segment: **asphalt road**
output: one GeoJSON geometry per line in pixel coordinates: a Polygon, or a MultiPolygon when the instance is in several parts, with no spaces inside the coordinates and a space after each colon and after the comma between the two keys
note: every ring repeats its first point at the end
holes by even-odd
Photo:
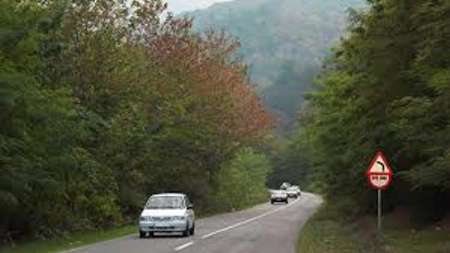
{"type": "Polygon", "coordinates": [[[298,200],[291,200],[288,205],[281,204],[277,205],[263,204],[250,209],[238,212],[224,214],[202,219],[196,221],[196,235],[186,238],[175,234],[171,235],[158,235],[154,238],[140,239],[137,233],[133,235],[73,250],[66,252],[77,253],[171,253],[175,252],[190,253],[294,253],[300,229],[319,206],[322,202],[321,197],[304,192],[298,200]]]}

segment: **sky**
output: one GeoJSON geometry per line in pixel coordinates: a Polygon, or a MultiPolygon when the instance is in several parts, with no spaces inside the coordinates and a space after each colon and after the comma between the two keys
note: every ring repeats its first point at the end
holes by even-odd
{"type": "Polygon", "coordinates": [[[191,11],[193,10],[206,8],[214,4],[214,3],[221,2],[230,1],[228,0],[167,0],[167,1],[169,5],[169,11],[170,11],[176,14],[186,11],[191,11]]]}

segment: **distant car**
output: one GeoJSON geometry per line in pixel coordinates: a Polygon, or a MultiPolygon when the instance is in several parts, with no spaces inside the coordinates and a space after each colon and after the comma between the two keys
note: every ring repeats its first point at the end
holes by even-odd
{"type": "Polygon", "coordinates": [[[286,191],[289,198],[298,198],[301,194],[299,187],[295,186],[290,186],[292,187],[289,187],[286,191]]]}
{"type": "Polygon", "coordinates": [[[152,195],[148,200],[141,214],[139,221],[139,234],[141,239],[147,236],[153,236],[155,232],[181,232],[185,236],[193,235],[195,231],[195,216],[193,208],[193,205],[185,194],[171,193],[167,193],[163,194],[152,195]]]}
{"type": "Polygon", "coordinates": [[[271,204],[273,204],[277,202],[283,202],[287,204],[288,204],[288,195],[286,191],[282,190],[274,190],[276,191],[272,191],[270,200],[271,202],[271,204]]]}
{"type": "Polygon", "coordinates": [[[280,187],[281,190],[286,190],[292,185],[290,183],[286,182],[284,182],[280,187]]]}
{"type": "Polygon", "coordinates": [[[297,191],[297,195],[300,196],[301,196],[301,191],[299,186],[293,185],[295,186],[291,186],[297,191]]]}

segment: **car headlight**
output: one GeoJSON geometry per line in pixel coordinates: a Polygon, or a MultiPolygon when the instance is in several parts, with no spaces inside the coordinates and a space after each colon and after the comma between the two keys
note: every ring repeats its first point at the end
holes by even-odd
{"type": "Polygon", "coordinates": [[[173,220],[178,221],[183,221],[187,218],[184,216],[175,216],[174,215],[173,220]]]}
{"type": "Polygon", "coordinates": [[[152,219],[152,217],[146,216],[141,216],[140,219],[141,222],[145,222],[153,220],[152,219]]]}

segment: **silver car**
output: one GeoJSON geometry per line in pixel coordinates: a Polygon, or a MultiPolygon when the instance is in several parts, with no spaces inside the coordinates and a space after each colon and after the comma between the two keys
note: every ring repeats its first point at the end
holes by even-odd
{"type": "Polygon", "coordinates": [[[289,203],[287,192],[283,190],[275,190],[273,191],[272,191],[270,199],[271,204],[273,204],[277,202],[283,202],[287,204],[289,203]]]}
{"type": "Polygon", "coordinates": [[[139,234],[141,239],[147,236],[154,236],[154,232],[181,232],[185,236],[193,235],[195,231],[195,216],[192,204],[189,199],[185,194],[171,193],[167,193],[163,194],[152,195],[148,200],[143,211],[142,212],[139,221],[139,234]]]}
{"type": "Polygon", "coordinates": [[[300,197],[301,193],[301,192],[298,186],[292,186],[290,187],[286,190],[286,191],[288,195],[288,197],[292,198],[296,198],[300,197]]]}

